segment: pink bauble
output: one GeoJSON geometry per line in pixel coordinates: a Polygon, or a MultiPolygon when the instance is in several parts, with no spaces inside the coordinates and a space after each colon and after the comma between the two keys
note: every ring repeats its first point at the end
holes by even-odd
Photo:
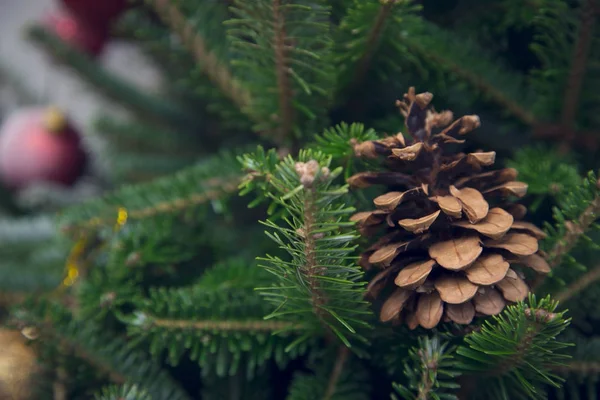
{"type": "Polygon", "coordinates": [[[30,108],[15,112],[6,119],[0,130],[0,178],[7,187],[18,189],[22,189],[39,182],[51,182],[66,185],[71,185],[80,177],[84,170],[86,162],[86,155],[81,145],[80,137],[67,121],[63,113],[53,108],[30,108]]]}
{"type": "Polygon", "coordinates": [[[103,27],[108,26],[128,8],[128,0],[61,0],[61,2],[78,20],[83,21],[87,24],[98,27],[103,27]]]}
{"type": "Polygon", "coordinates": [[[86,23],[66,12],[58,12],[47,17],[45,21],[46,26],[65,42],[77,49],[92,56],[98,56],[104,48],[109,36],[108,27],[98,27],[90,25],[86,23]]]}

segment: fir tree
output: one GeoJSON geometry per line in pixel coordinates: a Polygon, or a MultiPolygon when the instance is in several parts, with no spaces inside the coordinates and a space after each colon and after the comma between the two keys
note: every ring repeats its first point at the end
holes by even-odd
{"type": "Polygon", "coordinates": [[[136,43],[170,83],[159,93],[148,93],[105,69],[97,60],[69,45],[47,27],[37,24],[28,28],[28,38],[96,90],[126,110],[125,116],[102,113],[91,126],[110,145],[108,152],[93,155],[108,160],[112,167],[99,196],[69,205],[59,201],[29,208],[3,187],[0,226],[0,316],[4,325],[20,329],[34,348],[41,364],[34,386],[40,399],[369,399],[504,399],[597,398],[600,272],[598,264],[600,204],[597,152],[599,140],[600,38],[597,27],[600,5],[596,0],[475,1],[347,0],[136,0],[112,28],[116,37],[136,43]],[[475,244],[457,255],[458,262],[483,245],[505,264],[489,268],[496,281],[441,289],[442,301],[427,276],[438,262],[450,275],[475,263],[486,270],[481,252],[456,268],[431,248],[465,236],[475,244]],[[489,228],[488,207],[508,226],[490,233],[489,228]],[[526,245],[505,238],[510,228],[525,233],[526,245]],[[425,275],[399,278],[399,271],[410,268],[425,275]],[[529,266],[523,275],[508,268],[508,262],[529,266]],[[428,265],[416,265],[424,253],[432,256],[428,265]],[[486,296],[486,303],[469,303],[475,295],[486,296]],[[388,236],[377,236],[375,225],[387,230],[388,236]],[[494,172],[482,171],[495,162],[501,168],[494,172]]]}

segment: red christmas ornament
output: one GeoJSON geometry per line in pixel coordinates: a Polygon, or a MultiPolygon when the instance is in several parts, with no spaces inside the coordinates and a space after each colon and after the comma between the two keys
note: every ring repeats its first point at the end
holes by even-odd
{"type": "Polygon", "coordinates": [[[115,18],[119,16],[127,7],[128,0],[61,0],[62,4],[70,11],[72,15],[82,22],[97,28],[105,28],[109,26],[115,18]]]}
{"type": "Polygon", "coordinates": [[[96,56],[101,53],[108,39],[109,33],[107,28],[98,28],[85,23],[69,14],[65,12],[55,14],[48,17],[45,24],[58,36],[65,42],[79,50],[92,56],[96,56]]]}
{"type": "Polygon", "coordinates": [[[86,161],[86,155],[81,146],[80,136],[67,121],[65,115],[54,107],[49,108],[32,108],[18,111],[7,118],[0,129],[0,178],[7,187],[21,189],[38,182],[52,182],[65,185],[71,185],[82,175],[86,161]]]}

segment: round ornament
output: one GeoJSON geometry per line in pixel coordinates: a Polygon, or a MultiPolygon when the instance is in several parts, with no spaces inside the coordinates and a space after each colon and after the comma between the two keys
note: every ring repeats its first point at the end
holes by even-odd
{"type": "Polygon", "coordinates": [[[98,28],[107,28],[121,13],[125,11],[128,5],[128,0],[61,0],[62,4],[70,11],[73,16],[83,23],[98,28]]]}
{"type": "Polygon", "coordinates": [[[71,125],[64,114],[55,107],[47,108],[31,108],[18,111],[8,117],[0,129],[0,178],[7,187],[15,189],[22,189],[40,182],[51,182],[68,186],[72,185],[83,173],[86,162],[86,153],[82,147],[79,134],[71,125]]]}
{"type": "Polygon", "coordinates": [[[76,18],[72,15],[65,12],[50,15],[45,22],[48,27],[59,37],[64,41],[78,50],[83,52],[92,56],[98,56],[102,51],[108,39],[109,35],[108,29],[103,27],[97,27],[88,24],[76,18]]]}
{"type": "Polygon", "coordinates": [[[17,331],[0,328],[0,369],[0,399],[6,399],[25,400],[32,399],[32,393],[31,389],[37,365],[36,356],[32,348],[26,345],[26,339],[21,333],[17,331]]]}

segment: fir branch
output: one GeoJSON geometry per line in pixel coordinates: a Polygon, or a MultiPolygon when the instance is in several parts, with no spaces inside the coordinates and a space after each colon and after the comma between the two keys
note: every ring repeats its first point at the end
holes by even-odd
{"type": "MultiPolygon", "coordinates": [[[[204,110],[219,118],[219,127],[247,132],[252,124],[239,108],[211,79],[207,74],[203,73],[194,56],[181,40],[173,41],[171,29],[158,21],[154,14],[143,8],[134,8],[119,19],[118,24],[127,32],[129,37],[134,37],[143,50],[162,71],[169,84],[167,90],[186,103],[191,104],[202,123],[199,127],[183,127],[186,131],[194,133],[200,128],[209,136],[214,136],[214,130],[206,121],[212,122],[209,115],[204,115],[204,110]]],[[[229,46],[223,23],[229,16],[227,5],[217,1],[204,2],[200,8],[195,0],[180,0],[176,2],[181,14],[189,16],[187,22],[192,29],[210,45],[211,52],[223,63],[229,63],[229,46]]]]}
{"type": "Polygon", "coordinates": [[[195,124],[193,116],[186,110],[159,96],[152,96],[142,91],[128,82],[105,70],[95,61],[65,43],[53,33],[40,26],[32,26],[27,32],[29,38],[45,48],[53,55],[65,62],[87,82],[108,97],[139,114],[143,119],[155,121],[162,123],[170,123],[180,126],[187,126],[195,124]]]}
{"type": "Polygon", "coordinates": [[[598,195],[590,202],[588,207],[584,210],[576,221],[566,222],[566,228],[564,236],[559,240],[556,243],[549,253],[548,258],[550,261],[550,266],[553,268],[557,267],[561,262],[564,256],[570,252],[576,245],[581,237],[587,232],[588,232],[591,226],[598,218],[600,214],[600,195],[598,195]]]}
{"type": "Polygon", "coordinates": [[[220,61],[215,54],[211,52],[203,37],[199,35],[187,21],[185,17],[170,0],[147,0],[155,9],[164,22],[171,27],[172,30],[178,34],[183,42],[194,56],[205,74],[243,111],[252,101],[250,95],[233,76],[225,64],[220,61]]]}
{"type": "Polygon", "coordinates": [[[465,338],[465,345],[458,348],[457,352],[461,357],[460,368],[466,374],[478,374],[483,377],[485,382],[479,381],[477,388],[482,387],[486,388],[481,394],[490,398],[499,398],[503,394],[515,399],[534,398],[543,398],[540,388],[543,384],[559,387],[560,378],[550,371],[553,366],[561,363],[566,356],[559,352],[569,345],[556,340],[557,336],[568,326],[569,321],[564,318],[564,313],[556,313],[557,302],[553,301],[548,297],[538,302],[533,295],[529,296],[529,306],[522,302],[506,308],[504,312],[498,316],[494,316],[492,321],[485,322],[480,331],[472,333],[465,338]]]}
{"type": "Polygon", "coordinates": [[[288,64],[288,55],[287,36],[285,26],[285,18],[281,9],[281,0],[273,0],[272,13],[273,11],[274,37],[274,50],[278,92],[280,119],[280,130],[276,139],[277,143],[283,143],[285,139],[291,137],[295,117],[292,105],[293,95],[289,74],[290,67],[288,64]]]}
{"type": "Polygon", "coordinates": [[[572,140],[573,130],[584,78],[588,56],[591,48],[592,38],[594,27],[595,17],[593,12],[594,4],[594,0],[586,0],[581,11],[581,21],[579,35],[574,48],[571,65],[565,90],[563,108],[561,118],[561,124],[571,133],[563,140],[568,141],[572,140]]]}
{"type": "Polygon", "coordinates": [[[589,286],[597,282],[600,278],[600,266],[596,266],[572,283],[566,288],[555,296],[556,300],[563,303],[568,301],[571,298],[587,288],[589,286]]]}
{"type": "Polygon", "coordinates": [[[96,394],[95,397],[96,400],[152,400],[152,398],[145,390],[141,390],[137,385],[127,384],[123,384],[125,385],[117,386],[113,385],[102,389],[101,392],[96,394]]]}
{"type": "Polygon", "coordinates": [[[333,42],[331,37],[329,15],[330,11],[325,1],[291,0],[258,0],[250,2],[237,0],[231,10],[234,17],[226,22],[235,54],[232,62],[236,73],[251,93],[253,101],[246,110],[255,122],[254,130],[269,135],[278,146],[291,146],[301,135],[323,128],[327,120],[327,110],[332,94],[332,87],[335,81],[333,66],[329,61],[333,42]]]}
{"type": "Polygon", "coordinates": [[[478,74],[462,65],[420,46],[417,42],[413,42],[413,49],[418,52],[421,57],[429,60],[431,64],[443,66],[448,71],[459,78],[463,79],[484,96],[489,98],[494,102],[499,105],[526,124],[530,126],[536,125],[537,119],[522,103],[517,101],[507,94],[497,86],[485,80],[478,74]]]}
{"type": "Polygon", "coordinates": [[[353,356],[347,347],[342,346],[337,348],[329,347],[325,350],[317,350],[310,354],[307,365],[311,372],[297,372],[294,376],[286,400],[364,400],[371,399],[371,380],[367,371],[357,358],[353,356]],[[337,351],[337,355],[333,352],[337,351]]]}
{"type": "Polygon", "coordinates": [[[324,310],[321,308],[328,302],[325,294],[321,291],[319,279],[325,271],[320,266],[317,260],[316,250],[317,250],[314,230],[318,229],[315,219],[316,207],[314,200],[315,195],[314,188],[308,187],[306,195],[304,196],[303,207],[304,212],[302,216],[304,223],[302,227],[301,236],[304,242],[304,254],[306,258],[305,263],[300,267],[306,276],[310,289],[311,301],[314,312],[320,319],[324,319],[324,310]]]}
{"type": "Polygon", "coordinates": [[[108,139],[111,145],[116,144],[119,150],[126,148],[134,149],[138,152],[142,151],[147,152],[154,152],[158,151],[188,158],[193,156],[196,157],[201,150],[201,146],[198,139],[190,135],[186,135],[174,129],[165,129],[144,121],[117,120],[108,115],[101,115],[94,121],[94,128],[101,133],[104,138],[108,139]]]}
{"type": "MultiPolygon", "coordinates": [[[[434,24],[419,18],[405,18],[403,29],[398,29],[394,37],[398,43],[393,47],[403,46],[410,57],[407,61],[423,70],[423,64],[427,64],[427,71],[440,72],[461,79],[477,92],[480,96],[497,104],[527,125],[534,126],[537,122],[537,116],[529,109],[535,97],[533,92],[527,88],[525,76],[504,66],[499,62],[492,59],[491,55],[470,39],[466,37],[457,38],[434,24]],[[405,30],[410,33],[404,35],[405,30]]],[[[441,82],[442,87],[447,84],[447,78],[441,82]]]]}
{"type": "Polygon", "coordinates": [[[117,222],[117,218],[120,212],[126,221],[150,218],[158,215],[179,212],[228,196],[236,190],[241,179],[241,175],[237,161],[231,154],[226,153],[206,159],[194,166],[178,172],[173,175],[154,180],[148,183],[126,186],[99,199],[95,199],[73,207],[58,218],[63,231],[70,233],[93,229],[104,226],[114,226],[117,222]]]}
{"type": "Polygon", "coordinates": [[[234,374],[241,370],[250,378],[263,368],[268,361],[274,359],[281,368],[292,358],[299,356],[307,350],[310,341],[288,352],[283,350],[296,340],[299,333],[304,334],[302,327],[284,322],[264,321],[263,316],[271,311],[271,306],[253,288],[273,278],[263,270],[247,263],[244,259],[231,259],[223,262],[206,271],[198,282],[192,286],[172,289],[163,287],[150,290],[147,299],[139,296],[132,301],[133,313],[119,317],[127,326],[129,335],[137,341],[146,343],[153,355],[159,356],[166,352],[170,364],[175,365],[179,363],[184,354],[199,364],[205,375],[216,373],[220,377],[234,374]],[[274,336],[273,332],[287,330],[289,334],[274,336]],[[239,338],[235,343],[231,342],[232,334],[239,338]]]}
{"type": "Polygon", "coordinates": [[[273,332],[286,329],[293,330],[289,323],[278,321],[250,320],[238,321],[234,320],[200,321],[178,320],[157,318],[150,315],[146,314],[146,319],[147,317],[150,325],[172,329],[199,330],[227,331],[252,332],[273,332]]]}
{"type": "Polygon", "coordinates": [[[323,400],[331,400],[336,391],[338,383],[342,375],[343,370],[350,353],[346,346],[339,346],[338,352],[335,363],[333,368],[328,382],[327,387],[323,400]]]}
{"type": "Polygon", "coordinates": [[[561,282],[560,288],[552,287],[543,287],[545,293],[554,293],[557,289],[561,291],[565,280],[572,281],[577,278],[581,269],[585,272],[586,268],[571,257],[570,253],[581,247],[598,249],[588,235],[592,230],[598,229],[595,223],[600,214],[600,188],[597,175],[591,170],[580,184],[558,197],[558,206],[553,209],[553,214],[555,222],[553,225],[546,223],[547,238],[540,243],[550,265],[553,270],[550,279],[545,275],[538,275],[531,284],[532,290],[537,290],[546,282],[555,284],[561,282]],[[566,262],[570,263],[569,268],[558,268],[566,262]]]}
{"type": "Polygon", "coordinates": [[[506,167],[515,168],[519,173],[519,180],[528,184],[528,195],[534,195],[534,203],[528,207],[531,211],[535,211],[536,207],[543,201],[546,196],[552,196],[558,198],[580,186],[582,181],[582,178],[574,158],[561,153],[554,148],[541,145],[536,145],[522,148],[516,151],[512,158],[506,162],[506,167]]]}
{"type": "MultiPolygon", "coordinates": [[[[410,363],[405,363],[404,373],[409,383],[408,387],[397,384],[393,385],[395,392],[404,399],[409,400],[424,400],[437,399],[456,400],[456,396],[452,392],[460,386],[454,382],[456,378],[460,373],[452,370],[454,363],[453,357],[449,354],[455,350],[452,348],[448,348],[447,344],[441,342],[439,338],[436,336],[432,338],[424,337],[419,337],[418,347],[410,350],[409,355],[410,363]]],[[[397,400],[396,395],[392,395],[392,399],[397,400]]]]}
{"type": "MultiPolygon", "coordinates": [[[[336,336],[347,346],[351,346],[350,339],[367,340],[356,328],[368,329],[371,315],[363,298],[362,272],[352,256],[355,246],[351,244],[356,237],[355,232],[347,229],[354,225],[346,220],[353,209],[345,206],[341,199],[347,192],[347,186],[338,186],[332,182],[341,172],[341,167],[331,172],[329,168],[331,158],[323,153],[310,151],[300,151],[298,162],[289,156],[271,172],[267,190],[270,196],[286,213],[285,226],[280,226],[269,219],[263,223],[270,229],[267,235],[289,254],[289,260],[271,256],[259,259],[265,263],[260,265],[279,279],[276,285],[259,288],[278,308],[266,318],[279,318],[304,326],[307,336],[314,335],[336,336]]],[[[252,160],[253,156],[247,155],[247,160],[252,160]]]]}
{"type": "Polygon", "coordinates": [[[552,367],[552,370],[558,373],[567,374],[574,373],[581,376],[588,376],[590,375],[595,376],[600,375],[600,362],[586,361],[578,361],[560,365],[552,367]]]}
{"type": "Polygon", "coordinates": [[[379,42],[384,31],[385,26],[392,14],[392,9],[400,0],[382,0],[381,4],[372,27],[367,37],[365,44],[365,48],[366,50],[358,63],[354,76],[353,83],[355,86],[359,86],[363,82],[377,48],[379,42]]]}
{"type": "Polygon", "coordinates": [[[365,80],[375,77],[382,81],[390,79],[399,73],[405,65],[398,64],[399,59],[406,61],[418,63],[402,41],[402,33],[407,25],[412,27],[420,21],[417,12],[420,8],[411,1],[387,0],[350,0],[344,15],[340,22],[337,33],[336,48],[337,89],[341,98],[337,100],[346,101],[349,93],[358,89],[365,80]],[[397,28],[402,25],[402,29],[397,28]]]}

